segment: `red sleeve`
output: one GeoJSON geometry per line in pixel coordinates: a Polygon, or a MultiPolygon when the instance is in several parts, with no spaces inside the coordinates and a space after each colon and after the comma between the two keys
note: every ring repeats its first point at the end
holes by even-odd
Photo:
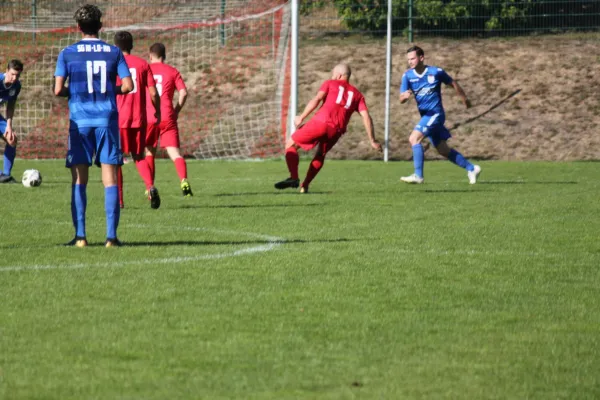
{"type": "Polygon", "coordinates": [[[146,76],[147,83],[147,87],[151,87],[156,86],[156,85],[153,74],[150,68],[149,64],[146,64],[144,73],[146,76]]]}
{"type": "Polygon", "coordinates": [[[319,91],[322,91],[326,93],[327,94],[329,89],[329,85],[330,81],[328,80],[324,82],[323,83],[320,88],[319,91]]]}
{"type": "Polygon", "coordinates": [[[177,71],[175,78],[175,86],[177,90],[187,89],[186,88],[186,86],[179,72],[177,71]]]}
{"type": "Polygon", "coordinates": [[[365,101],[364,96],[361,96],[358,106],[358,111],[359,113],[363,111],[368,111],[368,109],[365,101]]]}

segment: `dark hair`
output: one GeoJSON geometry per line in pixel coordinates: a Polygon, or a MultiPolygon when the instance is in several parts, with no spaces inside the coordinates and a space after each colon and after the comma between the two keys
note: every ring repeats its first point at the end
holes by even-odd
{"type": "Polygon", "coordinates": [[[16,71],[21,72],[23,71],[23,64],[20,60],[16,59],[13,59],[8,62],[7,69],[8,70],[12,69],[16,71]]]}
{"type": "Polygon", "coordinates": [[[130,32],[124,31],[118,31],[114,36],[114,41],[115,45],[121,49],[121,51],[128,52],[128,53],[132,51],[133,45],[133,38],[130,32]]]}
{"type": "Polygon", "coordinates": [[[417,56],[424,56],[424,52],[423,49],[417,46],[413,46],[409,48],[406,53],[416,52],[417,56]]]}
{"type": "Polygon", "coordinates": [[[150,53],[158,57],[164,59],[162,60],[166,59],[166,49],[163,43],[155,43],[149,48],[150,53]]]}
{"type": "Polygon", "coordinates": [[[98,7],[94,5],[86,4],[78,9],[74,14],[74,18],[78,25],[81,31],[85,34],[93,35],[97,35],[102,26],[101,19],[102,13],[98,7]]]}

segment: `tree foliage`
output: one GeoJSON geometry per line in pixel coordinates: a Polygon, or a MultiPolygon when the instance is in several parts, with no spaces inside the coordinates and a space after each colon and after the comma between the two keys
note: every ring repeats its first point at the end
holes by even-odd
{"type": "MultiPolygon", "coordinates": [[[[483,34],[496,32],[517,33],[534,30],[575,29],[587,29],[600,26],[600,1],[566,0],[562,1],[552,0],[412,0],[412,25],[414,30],[423,33],[431,32],[437,34],[483,34]]],[[[319,1],[301,1],[301,9],[305,14],[316,8],[333,5],[337,11],[338,16],[350,30],[377,33],[385,32],[387,24],[387,0],[321,0],[319,1]]],[[[409,21],[409,0],[392,0],[393,14],[393,31],[407,30],[409,21]]]]}

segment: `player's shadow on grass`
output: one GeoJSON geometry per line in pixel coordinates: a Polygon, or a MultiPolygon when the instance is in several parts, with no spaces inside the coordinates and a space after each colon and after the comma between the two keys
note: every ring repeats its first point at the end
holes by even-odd
{"type": "Polygon", "coordinates": [[[481,181],[477,182],[477,185],[516,185],[535,184],[564,185],[578,184],[578,181],[527,181],[517,180],[513,181],[509,180],[495,180],[493,181],[481,181]]]}
{"type": "MultiPolygon", "coordinates": [[[[271,245],[276,244],[280,245],[293,244],[320,243],[339,243],[352,242],[359,239],[336,238],[334,239],[313,239],[307,240],[301,239],[279,240],[266,240],[262,239],[254,240],[225,240],[221,241],[199,240],[177,240],[171,241],[167,240],[163,241],[158,240],[153,242],[149,241],[123,241],[123,247],[150,247],[173,246],[236,246],[259,245],[271,245]]],[[[90,243],[89,246],[96,247],[102,247],[105,245],[101,243],[90,243]]]]}
{"type": "Polygon", "coordinates": [[[426,193],[430,194],[434,193],[472,193],[483,192],[487,190],[479,190],[459,189],[442,189],[438,190],[432,189],[424,189],[426,190],[416,191],[412,192],[415,193],[426,193]]]}
{"type": "Polygon", "coordinates": [[[178,208],[181,209],[239,209],[250,208],[277,208],[300,207],[307,207],[322,206],[326,203],[307,203],[305,204],[240,204],[218,205],[184,205],[178,208]]]}
{"type": "MultiPolygon", "coordinates": [[[[254,192],[232,193],[220,193],[212,195],[218,197],[229,197],[248,196],[271,195],[295,195],[297,196],[301,194],[297,191],[280,191],[276,192],[254,192]]],[[[328,194],[334,193],[330,191],[311,191],[307,194],[303,194],[303,196],[308,196],[328,194]]]]}

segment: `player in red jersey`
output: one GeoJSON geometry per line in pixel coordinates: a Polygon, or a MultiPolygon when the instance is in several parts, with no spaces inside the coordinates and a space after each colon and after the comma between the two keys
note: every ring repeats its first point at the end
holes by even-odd
{"type": "Polygon", "coordinates": [[[345,132],[351,116],[354,112],[360,113],[369,139],[372,147],[378,151],[382,150],[381,144],[375,141],[373,123],[363,96],[360,91],[349,83],[351,72],[349,65],[339,63],[333,70],[331,79],[324,82],[315,97],[308,102],[302,114],[295,117],[294,124],[298,129],[287,142],[285,156],[290,177],[273,185],[276,189],[295,188],[299,187],[299,178],[298,174],[299,156],[297,150],[301,148],[307,151],[317,146],[316,153],[310,165],[305,179],[300,188],[300,193],[307,193],[309,185],[323,166],[327,154],[345,132]],[[303,120],[316,109],[322,101],[321,107],[317,112],[306,124],[302,125],[303,120]]]}
{"type": "MultiPolygon", "coordinates": [[[[130,54],[133,47],[133,38],[130,32],[120,31],[114,35],[114,43],[123,53],[133,79],[134,89],[126,95],[117,95],[117,103],[119,115],[119,124],[122,150],[124,154],[129,153],[135,162],[138,171],[145,184],[152,209],[159,209],[161,201],[158,191],[154,186],[154,178],[149,166],[144,157],[147,123],[146,118],[147,108],[151,110],[155,119],[161,120],[160,100],[149,64],[144,59],[130,54]],[[147,107],[147,95],[150,100],[147,107]]],[[[118,179],[119,197],[121,208],[124,208],[123,197],[123,175],[120,167],[118,173],[118,179]]],[[[119,78],[116,84],[120,84],[119,78]]]]}
{"type": "Polygon", "coordinates": [[[149,127],[146,139],[146,159],[150,165],[153,176],[155,171],[154,161],[159,139],[161,147],[165,148],[175,167],[180,180],[180,185],[183,196],[188,197],[194,196],[187,178],[187,166],[185,160],[180,153],[180,142],[177,122],[178,116],[187,99],[187,91],[186,86],[178,70],[164,63],[166,56],[166,50],[163,43],[155,43],[150,48],[150,67],[152,71],[160,98],[161,119],[158,123],[151,116],[151,109],[148,110],[148,117],[149,127]],[[173,99],[175,90],[179,91],[177,105],[173,107],[173,99]]]}

